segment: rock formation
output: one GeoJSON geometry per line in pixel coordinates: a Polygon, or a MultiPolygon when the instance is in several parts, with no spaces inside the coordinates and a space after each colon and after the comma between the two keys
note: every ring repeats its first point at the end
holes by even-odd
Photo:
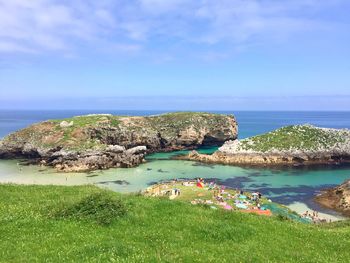
{"type": "Polygon", "coordinates": [[[309,125],[297,125],[293,126],[288,126],[269,133],[242,140],[234,140],[228,141],[212,155],[205,155],[192,152],[187,156],[182,158],[205,162],[238,165],[297,165],[322,164],[346,162],[350,162],[350,131],[346,129],[341,130],[333,129],[320,128],[309,125]]]}
{"type": "Polygon", "coordinates": [[[347,216],[350,216],[350,180],[348,180],[336,187],[322,191],[315,199],[317,202],[326,207],[338,211],[347,216]]]}
{"type": "Polygon", "coordinates": [[[0,142],[0,158],[27,158],[32,162],[52,166],[62,171],[83,171],[97,169],[104,169],[112,167],[130,167],[135,166],[143,162],[146,153],[161,151],[169,151],[183,149],[191,149],[205,145],[222,145],[225,141],[237,139],[237,125],[234,116],[203,113],[181,112],[145,117],[133,117],[113,116],[109,114],[104,114],[80,116],[62,120],[51,120],[36,124],[9,135],[0,142]]]}

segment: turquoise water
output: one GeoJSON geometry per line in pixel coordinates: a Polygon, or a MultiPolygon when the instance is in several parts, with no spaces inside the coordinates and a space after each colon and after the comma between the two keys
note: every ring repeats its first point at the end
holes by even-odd
{"type": "Polygon", "coordinates": [[[162,160],[150,160],[146,163],[135,168],[125,169],[111,169],[103,171],[98,171],[90,173],[56,173],[53,169],[36,166],[28,166],[18,167],[15,161],[0,161],[0,182],[6,182],[30,184],[48,184],[69,185],[94,184],[120,192],[137,192],[154,183],[159,181],[177,178],[191,178],[202,177],[208,180],[214,180],[219,183],[236,188],[245,189],[251,191],[259,191],[273,200],[273,201],[287,205],[291,205],[297,202],[307,205],[309,208],[325,212],[328,214],[337,214],[327,210],[323,209],[319,207],[312,201],[313,197],[320,189],[340,183],[350,177],[350,166],[328,167],[322,167],[310,169],[261,169],[243,168],[231,166],[217,165],[204,165],[196,162],[167,160],[162,155],[162,160]]]}
{"type": "MultiPolygon", "coordinates": [[[[153,160],[167,160],[172,158],[173,157],[181,155],[185,155],[189,153],[191,151],[189,150],[182,150],[180,151],[168,152],[164,152],[154,153],[147,156],[146,155],[146,160],[150,161],[153,160]]],[[[218,148],[219,147],[202,147],[204,148],[197,149],[195,150],[202,154],[211,154],[215,152],[218,148]]]]}
{"type": "MultiPolygon", "coordinates": [[[[121,192],[133,192],[141,190],[155,182],[178,178],[191,178],[202,177],[208,180],[214,180],[222,184],[251,191],[259,191],[273,200],[297,209],[315,209],[328,214],[338,215],[332,211],[323,209],[313,202],[313,197],[322,189],[339,184],[350,177],[350,165],[332,166],[323,166],[307,168],[272,169],[262,168],[258,169],[219,165],[208,165],[194,162],[168,159],[177,154],[183,154],[187,151],[171,153],[157,153],[147,157],[147,162],[135,168],[125,169],[111,169],[104,171],[98,171],[90,173],[70,173],[66,174],[58,173],[49,168],[34,166],[18,166],[17,161],[5,160],[0,160],[0,182],[6,182],[30,184],[50,184],[69,185],[94,184],[121,192]]],[[[310,123],[321,126],[339,128],[343,127],[350,128],[350,113],[290,113],[275,112],[267,113],[237,112],[237,116],[241,137],[252,135],[271,130],[287,124],[302,123],[310,123]]],[[[0,134],[4,135],[9,132],[33,122],[51,118],[59,118],[82,114],[82,112],[53,112],[38,114],[27,113],[21,122],[21,112],[13,112],[8,115],[0,111],[0,134]]],[[[206,148],[199,150],[204,153],[212,153],[217,148],[206,148]]],[[[141,112],[137,115],[149,114],[149,112],[141,112]]]]}

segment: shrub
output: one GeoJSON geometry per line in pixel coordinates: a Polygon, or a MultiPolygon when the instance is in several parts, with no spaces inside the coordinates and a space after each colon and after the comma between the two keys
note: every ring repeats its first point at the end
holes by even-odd
{"type": "Polygon", "coordinates": [[[95,193],[86,197],[75,203],[69,205],[65,204],[60,208],[53,212],[53,218],[66,218],[71,219],[93,221],[100,225],[109,225],[113,220],[122,216],[127,213],[127,208],[122,200],[110,194],[106,193],[95,193]]]}
{"type": "Polygon", "coordinates": [[[282,221],[290,221],[290,220],[287,216],[279,214],[276,216],[277,220],[282,221]]]}

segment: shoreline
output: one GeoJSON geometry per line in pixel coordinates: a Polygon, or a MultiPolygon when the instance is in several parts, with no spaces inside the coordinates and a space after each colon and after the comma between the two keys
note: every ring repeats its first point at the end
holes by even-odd
{"type": "Polygon", "coordinates": [[[256,168],[263,167],[277,167],[275,168],[284,167],[299,167],[328,166],[332,166],[346,164],[350,164],[350,157],[346,155],[346,158],[337,160],[337,161],[328,159],[330,158],[319,159],[301,160],[294,156],[275,155],[269,154],[270,155],[260,154],[227,154],[217,151],[210,155],[208,154],[201,154],[194,150],[188,154],[184,155],[174,156],[173,159],[178,160],[183,160],[194,161],[212,164],[217,164],[256,168]]]}
{"type": "Polygon", "coordinates": [[[349,219],[346,218],[320,212],[309,208],[307,204],[299,202],[295,202],[290,205],[285,205],[277,203],[257,192],[252,192],[215,183],[212,179],[210,183],[206,182],[202,179],[193,180],[189,179],[175,179],[173,180],[160,181],[148,187],[141,192],[144,196],[159,197],[166,197],[171,200],[175,200],[189,202],[193,205],[206,205],[212,209],[221,209],[247,213],[254,213],[260,215],[271,215],[284,217],[305,223],[325,223],[349,219]],[[215,194],[216,188],[219,194],[219,195],[222,200],[220,201],[215,194]],[[260,195],[256,204],[255,202],[254,195],[260,195]],[[235,200],[232,207],[229,203],[231,199],[235,200]],[[226,198],[220,195],[221,192],[227,194],[226,198]],[[245,207],[239,207],[243,204],[248,205],[245,207]],[[240,199],[243,194],[245,200],[240,199]],[[260,205],[256,206],[260,202],[262,209],[260,209],[260,205]],[[198,182],[203,182],[202,187],[198,182]],[[261,202],[258,201],[262,197],[261,202]],[[183,199],[182,195],[186,196],[183,199]],[[179,193],[177,196],[177,190],[179,193]],[[182,191],[185,191],[184,195],[182,191]]]}
{"type": "Polygon", "coordinates": [[[321,193],[314,198],[315,202],[324,207],[338,212],[342,214],[345,217],[350,217],[349,200],[349,195],[350,189],[346,189],[344,192],[344,186],[350,180],[347,180],[347,181],[333,188],[324,189],[321,193]]]}
{"type": "MultiPolygon", "coordinates": [[[[139,168],[127,169],[122,169],[118,170],[122,176],[115,177],[116,169],[104,170],[95,171],[91,173],[60,173],[49,167],[42,167],[35,165],[23,166],[20,172],[14,160],[4,160],[4,164],[9,163],[2,168],[4,171],[8,170],[8,175],[0,176],[0,180],[6,183],[10,183],[34,185],[71,185],[96,184],[99,186],[106,187],[118,192],[131,192],[127,189],[134,189],[131,191],[136,192],[144,188],[142,182],[140,185],[132,175],[137,171],[142,173],[145,176],[153,175],[154,180],[163,180],[162,177],[168,177],[169,170],[163,164],[154,161],[143,164],[140,171],[139,168]],[[125,185],[118,185],[118,181],[129,181],[129,177],[131,186],[125,185]]],[[[185,176],[182,172],[176,170],[177,178],[184,178],[185,176]]],[[[191,174],[201,175],[201,170],[191,170],[191,174]]],[[[171,179],[176,178],[176,174],[171,171],[171,179]]],[[[232,177],[225,177],[224,175],[223,180],[227,178],[236,178],[236,176],[232,177]]],[[[193,167],[189,161],[188,168],[193,167]]],[[[214,171],[209,171],[210,174],[215,173],[215,169],[214,171]]],[[[209,176],[204,174],[205,178],[210,178],[209,176]]],[[[220,180],[220,176],[215,178],[220,180]]],[[[307,205],[307,201],[302,202],[307,205]]],[[[151,179],[142,179],[148,181],[151,179]]],[[[175,161],[173,165],[177,165],[175,161]]],[[[268,166],[266,171],[269,171],[268,166]]],[[[189,179],[194,178],[190,176],[189,179]]],[[[200,165],[204,167],[206,165],[200,165]]]]}

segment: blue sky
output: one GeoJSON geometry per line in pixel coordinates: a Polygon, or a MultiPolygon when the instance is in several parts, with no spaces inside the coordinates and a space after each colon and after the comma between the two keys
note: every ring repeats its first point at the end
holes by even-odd
{"type": "Polygon", "coordinates": [[[0,0],[0,108],[6,109],[146,109],[207,110],[350,110],[350,2],[345,0],[148,0],[54,1],[50,0],[0,0]]]}

